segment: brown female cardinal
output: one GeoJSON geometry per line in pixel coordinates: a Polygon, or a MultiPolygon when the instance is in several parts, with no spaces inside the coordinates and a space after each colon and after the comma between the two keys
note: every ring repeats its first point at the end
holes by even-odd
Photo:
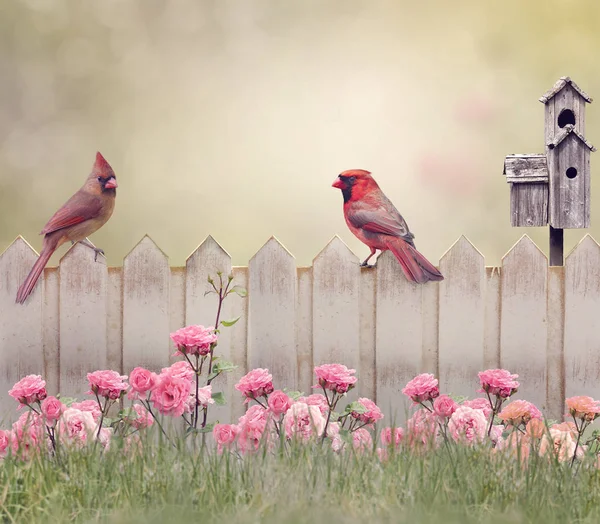
{"type": "Polygon", "coordinates": [[[102,155],[98,152],[91,172],[82,188],[69,199],[51,218],[40,233],[45,235],[41,253],[26,279],[17,292],[16,302],[22,304],[31,293],[44,268],[51,256],[57,248],[67,241],[80,242],[96,251],[96,256],[104,251],[93,246],[86,238],[105,224],[113,213],[115,202],[117,183],[114,171],[102,155]]]}
{"type": "Polygon", "coordinates": [[[344,201],[343,209],[346,222],[352,233],[370,248],[370,254],[360,266],[368,266],[368,262],[378,249],[382,251],[390,250],[400,264],[407,279],[414,282],[423,283],[443,280],[442,274],[420,253],[416,250],[413,239],[414,235],[410,232],[406,222],[391,202],[381,190],[369,171],[355,169],[342,172],[331,186],[341,189],[344,201]]]}

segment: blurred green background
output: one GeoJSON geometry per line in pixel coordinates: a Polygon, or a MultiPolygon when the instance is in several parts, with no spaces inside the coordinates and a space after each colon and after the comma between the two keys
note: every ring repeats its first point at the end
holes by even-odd
{"type": "MultiPolygon", "coordinates": [[[[117,172],[119,184],[116,210],[110,222],[91,239],[106,251],[110,265],[116,265],[147,232],[178,266],[209,233],[231,253],[235,265],[244,265],[271,235],[276,235],[304,266],[338,233],[361,258],[369,251],[345,228],[340,192],[329,186],[340,171],[351,168],[369,169],[415,231],[417,247],[434,261],[463,233],[486,255],[486,265],[496,265],[522,233],[527,233],[547,252],[547,229],[509,227],[509,190],[501,171],[507,153],[543,152],[544,106],[536,100],[562,75],[569,75],[592,96],[600,96],[600,70],[598,66],[600,3],[596,0],[410,1],[304,0],[0,0],[0,253],[20,233],[39,251],[41,244],[40,229],[61,204],[81,186],[99,149],[117,172]]],[[[600,106],[587,105],[586,137],[600,145],[600,106]]],[[[600,239],[600,196],[593,181],[592,235],[600,239]]],[[[571,249],[587,230],[567,232],[565,249],[571,249]]],[[[592,180],[600,174],[592,155],[592,180]]]]}

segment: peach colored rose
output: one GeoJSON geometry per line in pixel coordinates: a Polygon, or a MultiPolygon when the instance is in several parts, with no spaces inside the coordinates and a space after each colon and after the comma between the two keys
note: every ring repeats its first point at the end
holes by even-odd
{"type": "Polygon", "coordinates": [[[542,414],[538,408],[530,402],[523,400],[514,400],[505,406],[499,414],[499,418],[507,425],[518,426],[522,424],[526,425],[531,419],[542,419],[542,414]]]}
{"type": "Polygon", "coordinates": [[[287,394],[280,390],[275,390],[269,395],[268,400],[268,404],[270,412],[274,414],[272,415],[278,416],[282,415],[286,413],[293,403],[293,401],[287,394]]]}
{"type": "Polygon", "coordinates": [[[595,400],[591,397],[587,396],[577,396],[566,399],[566,403],[570,414],[575,418],[588,421],[594,421],[600,414],[600,402],[595,400]]]}
{"type": "Polygon", "coordinates": [[[20,403],[19,408],[37,401],[41,401],[46,398],[47,394],[45,387],[46,383],[40,375],[29,375],[18,381],[8,393],[12,397],[20,403]]]}
{"type": "Polygon", "coordinates": [[[412,399],[414,403],[419,403],[434,399],[439,396],[438,380],[431,374],[427,373],[423,373],[414,378],[402,389],[402,393],[412,399]]]}
{"type": "Polygon", "coordinates": [[[149,392],[155,387],[158,377],[155,373],[141,367],[136,367],[131,372],[129,376],[129,382],[131,389],[128,394],[128,399],[146,399],[149,392]]]}
{"type": "Polygon", "coordinates": [[[516,374],[512,374],[508,371],[504,369],[489,369],[478,374],[481,384],[482,389],[478,390],[481,392],[486,392],[491,395],[498,396],[504,398],[508,398],[518,390],[520,384],[515,380],[519,376],[516,374]]]}
{"type": "Polygon", "coordinates": [[[180,353],[191,355],[205,356],[209,354],[212,345],[216,342],[218,337],[214,332],[214,327],[206,327],[199,325],[191,325],[180,329],[170,335],[177,349],[176,355],[180,353]]]}
{"type": "Polygon", "coordinates": [[[525,431],[527,435],[531,438],[536,439],[540,439],[544,435],[547,430],[545,422],[540,418],[532,418],[526,425],[525,431]]]}
{"type": "Polygon", "coordinates": [[[272,376],[267,369],[261,368],[257,368],[252,370],[247,374],[241,378],[239,382],[235,385],[235,389],[241,392],[245,399],[245,403],[247,403],[253,399],[268,395],[273,392],[272,376]]]}
{"type": "Polygon", "coordinates": [[[125,381],[128,377],[111,370],[100,370],[87,374],[87,378],[90,385],[90,390],[87,394],[95,394],[101,397],[107,398],[115,400],[120,398],[122,394],[124,394],[128,387],[128,385],[125,381]]]}
{"type": "Polygon", "coordinates": [[[576,426],[574,422],[569,421],[561,423],[552,425],[550,429],[554,429],[560,431],[566,432],[570,432],[573,439],[577,438],[578,431],[576,426]]]}
{"type": "Polygon", "coordinates": [[[330,390],[342,394],[347,392],[352,389],[357,381],[357,379],[354,375],[356,370],[347,368],[345,365],[339,364],[325,364],[314,368],[314,372],[317,378],[317,384],[312,387],[314,388],[321,387],[326,390],[330,390]]]}
{"type": "MultiPolygon", "coordinates": [[[[544,435],[541,440],[539,450],[539,455],[543,456],[551,454],[555,455],[559,462],[564,462],[572,460],[576,447],[576,442],[569,431],[561,431],[556,429],[550,428],[549,433],[544,435]]],[[[579,445],[577,452],[577,458],[581,458],[583,455],[583,449],[579,445]]]]}
{"type": "Polygon", "coordinates": [[[41,410],[44,417],[47,423],[49,424],[57,420],[66,408],[66,407],[60,400],[53,396],[49,396],[44,399],[41,404],[41,410]]]}

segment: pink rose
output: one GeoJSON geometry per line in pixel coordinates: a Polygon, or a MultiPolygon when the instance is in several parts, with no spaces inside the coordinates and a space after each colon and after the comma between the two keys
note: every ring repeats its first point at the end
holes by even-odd
{"type": "Polygon", "coordinates": [[[523,400],[514,400],[505,406],[499,414],[499,418],[507,425],[518,426],[522,424],[525,425],[532,419],[543,419],[542,414],[538,408],[530,402],[523,400]]]}
{"type": "Polygon", "coordinates": [[[432,374],[424,373],[417,376],[413,379],[403,388],[402,393],[409,397],[416,403],[420,403],[437,398],[439,395],[438,381],[432,374]]]}
{"type": "Polygon", "coordinates": [[[180,329],[170,335],[177,348],[176,356],[179,353],[191,355],[195,355],[204,356],[209,354],[212,345],[216,342],[218,337],[214,332],[214,327],[206,328],[200,325],[192,325],[180,329]]]}
{"type": "Polygon", "coordinates": [[[231,424],[216,424],[213,428],[213,437],[218,447],[218,453],[222,453],[223,448],[231,446],[233,443],[240,430],[239,426],[231,424]]]}
{"type": "Polygon", "coordinates": [[[181,379],[190,381],[195,377],[195,373],[191,365],[186,361],[177,361],[169,367],[161,369],[161,375],[169,375],[177,379],[181,379]]]}
{"type": "Polygon", "coordinates": [[[6,457],[11,441],[11,432],[6,430],[0,430],[0,458],[6,457]]]}
{"type": "Polygon", "coordinates": [[[97,401],[93,400],[84,400],[86,401],[72,403],[69,407],[75,409],[82,411],[91,413],[93,418],[95,422],[98,422],[101,416],[101,410],[99,405],[97,401]]]}
{"type": "Polygon", "coordinates": [[[245,403],[247,403],[252,399],[267,395],[273,392],[272,376],[267,369],[258,368],[251,371],[240,379],[240,381],[235,385],[235,389],[241,392],[246,398],[245,403]]]}
{"type": "Polygon", "coordinates": [[[503,441],[503,437],[504,427],[501,425],[493,425],[490,432],[490,438],[492,442],[495,446],[499,446],[501,445],[503,441]]]}
{"type": "Polygon", "coordinates": [[[351,412],[351,416],[359,421],[364,424],[371,425],[385,417],[377,405],[371,400],[367,398],[359,398],[358,403],[362,405],[367,411],[363,413],[351,412]]]}
{"type": "Polygon", "coordinates": [[[469,407],[474,409],[478,409],[483,411],[485,417],[488,418],[492,412],[492,408],[488,399],[481,397],[473,399],[464,401],[460,406],[469,407]]]}
{"type": "Polygon", "coordinates": [[[279,416],[286,413],[291,406],[293,402],[291,398],[281,390],[276,390],[271,393],[268,399],[268,403],[269,409],[275,416],[279,416]]]}
{"type": "Polygon", "coordinates": [[[310,406],[304,403],[295,402],[286,413],[283,420],[283,425],[285,429],[286,438],[291,438],[296,436],[305,441],[309,440],[312,436],[321,436],[325,428],[326,421],[320,410],[315,406],[310,406]]]}
{"type": "Polygon", "coordinates": [[[482,442],[486,435],[487,425],[487,421],[482,411],[468,407],[460,406],[452,415],[448,424],[448,430],[450,434],[455,441],[470,444],[482,442]]]}
{"type": "Polygon", "coordinates": [[[519,376],[516,374],[512,374],[508,371],[504,369],[490,369],[479,373],[478,374],[482,388],[478,392],[486,392],[491,395],[499,396],[503,398],[508,398],[517,391],[520,384],[515,380],[519,376]]]}
{"type": "Polygon", "coordinates": [[[156,409],[163,415],[180,416],[185,412],[187,403],[192,389],[192,382],[181,378],[177,378],[167,373],[161,373],[154,389],[152,390],[150,399],[156,409]]]}
{"type": "Polygon", "coordinates": [[[437,438],[438,426],[435,414],[423,408],[416,411],[413,415],[407,422],[407,430],[408,442],[411,447],[419,446],[434,447],[437,445],[437,438]]]}
{"type": "Polygon", "coordinates": [[[449,418],[459,406],[453,399],[446,395],[442,395],[434,400],[433,407],[434,411],[437,416],[443,419],[449,418]]]}
{"type": "Polygon", "coordinates": [[[129,377],[125,376],[121,376],[118,372],[110,370],[100,370],[87,374],[87,378],[90,385],[90,390],[87,394],[95,394],[101,397],[108,398],[114,400],[119,399],[123,393],[127,390],[128,384],[124,381],[129,377]]]}
{"type": "MultiPolygon", "coordinates": [[[[382,430],[380,437],[381,442],[384,446],[388,446],[392,445],[392,427],[387,427],[382,430]]],[[[398,427],[399,428],[393,428],[393,432],[394,436],[393,441],[394,447],[398,447],[402,441],[404,436],[404,432],[402,428],[398,427]]]]}
{"type": "Polygon", "coordinates": [[[377,448],[376,451],[378,457],[381,463],[382,462],[383,463],[387,461],[389,457],[389,453],[387,448],[377,448]]]}
{"type": "Polygon", "coordinates": [[[23,459],[27,459],[34,453],[42,449],[45,444],[45,439],[42,420],[41,416],[31,411],[27,411],[21,415],[17,421],[12,425],[11,440],[11,448],[13,453],[18,455],[23,459]]]}
{"type": "Polygon", "coordinates": [[[57,420],[66,408],[66,407],[60,400],[53,396],[49,396],[44,399],[41,404],[41,410],[44,417],[47,423],[53,422],[57,420]]]}
{"type": "Polygon", "coordinates": [[[58,432],[63,443],[80,447],[87,443],[89,439],[94,437],[97,427],[91,412],[87,411],[82,411],[78,409],[70,407],[63,412],[58,422],[58,432]]]}
{"type": "Polygon", "coordinates": [[[354,369],[348,369],[345,365],[337,364],[325,364],[314,368],[315,376],[316,374],[318,384],[312,387],[315,388],[320,387],[326,390],[336,391],[338,393],[342,394],[347,392],[354,387],[357,380],[354,369]]]}
{"type": "Polygon", "coordinates": [[[20,403],[19,410],[23,405],[27,405],[37,401],[40,401],[46,398],[47,394],[45,387],[46,383],[40,375],[28,375],[16,383],[10,391],[9,389],[9,395],[20,403]]]}
{"type": "Polygon", "coordinates": [[[216,402],[212,398],[212,385],[208,385],[203,387],[199,388],[198,393],[198,405],[205,407],[216,402]]]}
{"type": "Polygon", "coordinates": [[[100,430],[97,439],[101,445],[103,449],[108,451],[110,447],[110,443],[113,435],[113,429],[111,428],[105,427],[100,430]]]}
{"type": "Polygon", "coordinates": [[[131,420],[131,425],[138,429],[143,429],[152,426],[154,422],[153,418],[149,411],[142,405],[137,403],[133,405],[133,410],[135,411],[136,417],[131,420]]]}
{"type": "Polygon", "coordinates": [[[144,399],[147,397],[147,393],[152,390],[155,386],[158,378],[156,374],[148,370],[141,367],[136,367],[131,372],[129,376],[129,382],[131,389],[128,394],[128,399],[144,399]]]}
{"type": "Polygon", "coordinates": [[[239,430],[238,437],[238,443],[241,451],[246,453],[256,451],[259,447],[269,421],[267,417],[267,411],[261,405],[252,405],[244,415],[239,418],[238,423],[239,430]]]}
{"type": "Polygon", "coordinates": [[[352,432],[352,440],[354,449],[359,452],[363,452],[371,450],[373,446],[373,443],[371,435],[367,429],[363,428],[359,428],[352,432]]]}
{"type": "Polygon", "coordinates": [[[326,416],[329,411],[329,406],[326,397],[322,394],[312,394],[305,397],[301,397],[297,399],[297,402],[305,403],[310,406],[317,406],[323,415],[326,416]]]}

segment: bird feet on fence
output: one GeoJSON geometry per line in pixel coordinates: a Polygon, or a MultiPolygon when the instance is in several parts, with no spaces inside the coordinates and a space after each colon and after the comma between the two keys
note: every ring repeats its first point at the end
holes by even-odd
{"type": "MultiPolygon", "coordinates": [[[[96,262],[99,254],[106,258],[105,254],[103,250],[103,249],[95,247],[87,238],[78,242],[93,250],[95,254],[94,259],[95,263],[96,262]]],[[[74,242],[71,243],[74,244],[74,242]]]]}

